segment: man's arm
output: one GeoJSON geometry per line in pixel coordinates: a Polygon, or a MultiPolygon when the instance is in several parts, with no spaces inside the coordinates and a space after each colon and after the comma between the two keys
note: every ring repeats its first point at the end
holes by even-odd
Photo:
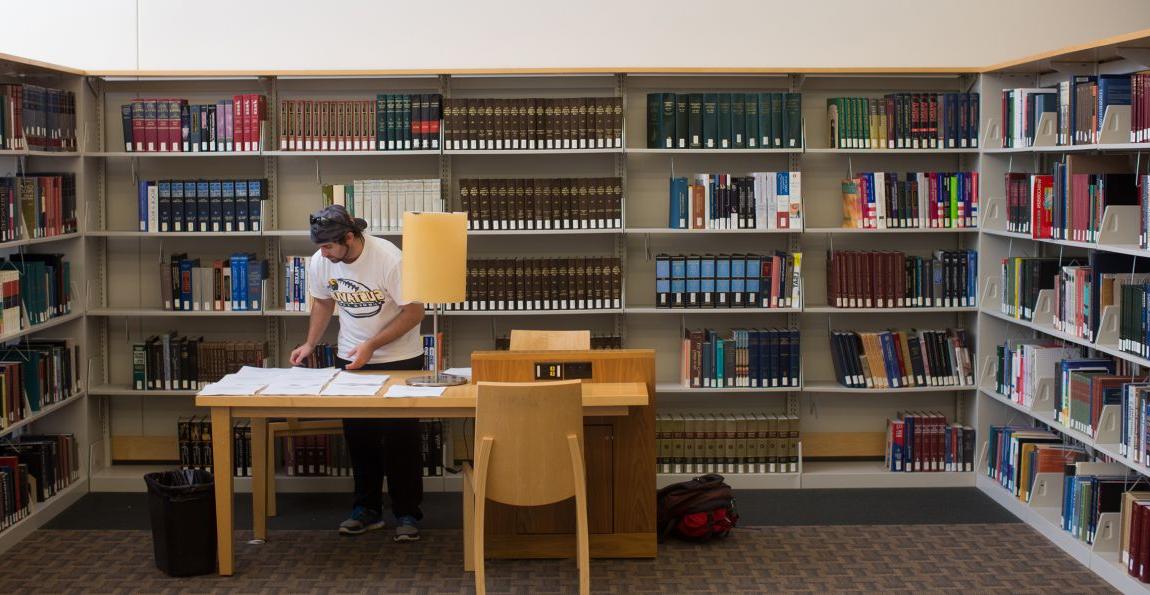
{"type": "Polygon", "coordinates": [[[331,320],[335,306],[334,299],[325,299],[313,297],[313,301],[310,314],[308,334],[305,344],[293,350],[290,360],[293,365],[300,365],[305,358],[309,356],[324,334],[331,320]]]}
{"type": "Polygon", "coordinates": [[[368,362],[377,349],[392,342],[420,324],[424,317],[424,305],[419,302],[412,302],[401,307],[399,314],[378,333],[370,339],[358,345],[349,355],[352,362],[346,369],[358,369],[368,362]]]}

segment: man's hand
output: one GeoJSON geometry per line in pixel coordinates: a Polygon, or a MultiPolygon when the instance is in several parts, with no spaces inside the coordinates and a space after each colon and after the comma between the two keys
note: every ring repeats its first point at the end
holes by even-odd
{"type": "Polygon", "coordinates": [[[371,358],[376,348],[372,341],[365,341],[358,344],[349,354],[348,358],[351,362],[344,368],[351,370],[362,368],[371,358]]]}
{"type": "Polygon", "coordinates": [[[289,361],[293,365],[301,365],[312,353],[315,347],[309,343],[305,343],[296,348],[291,352],[289,361]]]}

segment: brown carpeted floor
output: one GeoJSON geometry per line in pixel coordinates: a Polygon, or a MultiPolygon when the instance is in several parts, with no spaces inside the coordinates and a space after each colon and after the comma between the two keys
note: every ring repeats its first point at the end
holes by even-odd
{"type": "MultiPolygon", "coordinates": [[[[592,562],[592,591],[607,593],[692,593],[956,591],[969,592],[1113,593],[1107,584],[1024,524],[967,524],[963,525],[901,525],[764,527],[741,529],[725,542],[702,544],[665,543],[657,560],[596,560],[592,562]]],[[[149,532],[117,530],[42,530],[3,556],[0,566],[0,593],[234,591],[437,593],[468,593],[473,591],[473,575],[462,570],[460,531],[428,530],[420,543],[394,544],[387,530],[356,538],[341,537],[333,531],[276,531],[267,545],[248,545],[249,532],[238,533],[236,576],[228,578],[213,576],[173,579],[154,569],[149,532]]],[[[573,560],[488,561],[488,590],[493,593],[573,593],[578,580],[573,560]]]]}

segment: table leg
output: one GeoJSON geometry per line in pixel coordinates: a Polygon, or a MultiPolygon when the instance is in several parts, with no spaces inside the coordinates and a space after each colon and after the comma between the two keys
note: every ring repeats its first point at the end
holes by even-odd
{"type": "Polygon", "coordinates": [[[252,470],[253,528],[254,538],[258,540],[267,540],[267,532],[268,484],[269,479],[268,475],[272,470],[268,467],[267,452],[267,418],[252,418],[251,423],[252,470]]]}
{"type": "Polygon", "coordinates": [[[213,407],[211,411],[212,421],[212,446],[214,463],[213,468],[215,487],[218,563],[219,574],[223,576],[233,575],[234,562],[233,547],[233,461],[231,411],[229,407],[213,407]]]}

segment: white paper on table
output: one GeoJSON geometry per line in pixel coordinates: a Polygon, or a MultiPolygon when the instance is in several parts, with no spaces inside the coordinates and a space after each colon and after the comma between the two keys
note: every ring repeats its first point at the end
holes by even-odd
{"type": "Polygon", "coordinates": [[[465,368],[450,368],[443,371],[444,375],[445,374],[453,375],[463,377],[470,379],[472,375],[472,368],[467,367],[465,368]]]}
{"type": "Polygon", "coordinates": [[[350,372],[342,371],[331,380],[332,383],[345,384],[370,385],[378,387],[384,385],[390,377],[390,375],[382,374],[358,374],[350,372]]]}
{"type": "Polygon", "coordinates": [[[339,383],[333,382],[327,385],[319,394],[323,396],[376,396],[380,389],[380,385],[356,384],[339,383]]]}
{"type": "Polygon", "coordinates": [[[283,381],[269,384],[259,393],[265,395],[318,395],[323,388],[325,383],[321,382],[291,382],[283,381]]]}
{"type": "Polygon", "coordinates": [[[283,375],[283,369],[265,368],[247,366],[243,366],[236,374],[232,374],[227,376],[233,376],[238,379],[249,380],[262,380],[269,381],[283,375]]]}
{"type": "Polygon", "coordinates": [[[202,388],[199,393],[200,395],[233,396],[243,396],[254,395],[267,385],[263,383],[255,383],[243,381],[236,381],[223,381],[209,384],[202,388]]]}
{"type": "Polygon", "coordinates": [[[384,396],[393,398],[412,397],[437,397],[442,395],[446,387],[422,387],[402,385],[391,385],[388,389],[384,396]]]}
{"type": "Polygon", "coordinates": [[[335,376],[340,371],[335,368],[324,368],[318,369],[298,367],[279,370],[281,376],[296,379],[327,380],[335,376]]]}

